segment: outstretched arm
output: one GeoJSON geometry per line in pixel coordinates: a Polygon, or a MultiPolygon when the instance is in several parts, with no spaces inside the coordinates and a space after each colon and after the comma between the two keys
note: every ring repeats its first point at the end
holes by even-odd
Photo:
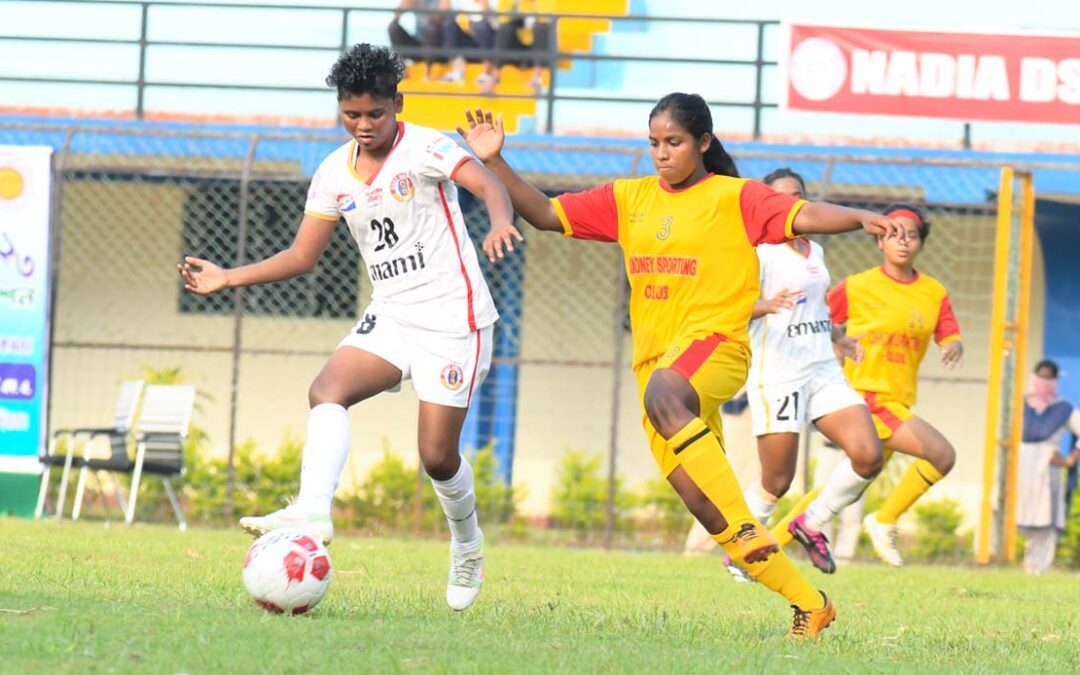
{"type": "Polygon", "coordinates": [[[797,292],[785,288],[775,296],[769,299],[759,298],[756,302],[751,315],[751,320],[759,318],[768,314],[773,314],[778,312],[783,309],[791,309],[794,305],[797,292]]]}
{"type": "Polygon", "coordinates": [[[869,234],[877,236],[904,236],[904,232],[898,223],[880,214],[865,210],[839,206],[824,202],[808,202],[797,213],[792,224],[792,228],[796,234],[834,234],[862,229],[869,234]]]}
{"type": "Polygon", "coordinates": [[[492,262],[508,253],[513,251],[513,240],[524,241],[513,223],[514,213],[510,198],[504,185],[485,167],[474,161],[468,161],[458,170],[454,181],[484,201],[489,213],[491,228],[482,245],[484,252],[492,262]]]}
{"type": "Polygon", "coordinates": [[[207,260],[186,256],[183,264],[177,266],[187,291],[201,295],[207,295],[228,288],[254,285],[289,279],[309,272],[315,265],[328,244],[336,223],[305,214],[293,243],[289,248],[261,261],[231,269],[221,267],[207,260]]]}
{"type": "Polygon", "coordinates": [[[534,186],[519,176],[501,155],[505,139],[502,115],[493,116],[491,112],[478,108],[474,111],[466,110],[467,131],[460,126],[456,129],[470,149],[499,180],[505,185],[515,211],[538,230],[562,232],[563,226],[550,199],[534,186]]]}

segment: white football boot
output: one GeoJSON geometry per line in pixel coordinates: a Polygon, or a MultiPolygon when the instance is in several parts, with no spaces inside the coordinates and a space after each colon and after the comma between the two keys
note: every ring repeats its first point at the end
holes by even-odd
{"type": "Polygon", "coordinates": [[[723,564],[735,582],[740,583],[751,583],[755,581],[744,569],[733,562],[729,555],[725,553],[723,560],[723,564]]]}
{"type": "Polygon", "coordinates": [[[896,546],[897,536],[897,526],[882,523],[876,519],[876,513],[870,513],[863,518],[863,526],[867,533],[875,551],[884,563],[896,567],[901,567],[903,563],[896,546]]]}
{"type": "Polygon", "coordinates": [[[332,542],[334,534],[331,517],[327,514],[314,514],[301,510],[295,503],[264,516],[250,516],[244,517],[239,520],[240,527],[251,535],[258,537],[268,532],[281,529],[298,529],[320,539],[324,545],[328,545],[332,542]]]}
{"type": "Polygon", "coordinates": [[[466,553],[456,553],[451,545],[450,558],[450,566],[446,597],[447,604],[455,611],[462,611],[471,606],[481,591],[484,579],[484,568],[483,539],[481,534],[480,544],[475,551],[466,553]]]}

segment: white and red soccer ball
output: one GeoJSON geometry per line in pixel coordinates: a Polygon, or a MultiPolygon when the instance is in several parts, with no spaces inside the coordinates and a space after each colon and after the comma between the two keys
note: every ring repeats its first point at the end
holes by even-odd
{"type": "Polygon", "coordinates": [[[331,579],[331,562],[327,550],[315,537],[298,530],[277,530],[266,533],[256,540],[249,549],[243,562],[243,581],[247,591],[259,606],[273,613],[301,614],[315,607],[325,595],[331,579]]]}

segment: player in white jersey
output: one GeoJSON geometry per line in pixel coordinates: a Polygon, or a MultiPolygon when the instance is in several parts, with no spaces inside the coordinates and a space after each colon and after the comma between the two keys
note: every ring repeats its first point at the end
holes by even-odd
{"type": "MultiPolygon", "coordinates": [[[[827,574],[836,570],[822,529],[843,507],[856,500],[882,467],[882,448],[864,400],[848,385],[833,348],[857,358],[858,343],[832,330],[826,295],[830,282],[821,246],[802,237],[783,244],[757,246],[762,294],[753,311],[749,327],[752,358],[746,387],[761,464],[761,480],[746,489],[745,498],[753,516],[767,523],[778,501],[789,489],[796,470],[799,435],[810,421],[852,460],[838,468],[813,504],[817,504],[788,525],[789,534],[806,548],[812,563],[827,574]]],[[[774,189],[804,199],[805,187],[802,177],[788,169],[778,169],[762,180],[774,189]]],[[[749,577],[725,556],[725,563],[735,578],[749,581],[749,577]]]]}
{"type": "Polygon", "coordinates": [[[397,121],[404,99],[396,89],[406,70],[396,52],[360,43],[344,54],[334,65],[326,82],[337,89],[340,120],[352,139],[325,159],[311,181],[303,219],[291,248],[262,261],[228,270],[191,256],[179,268],[188,291],[201,294],[290,278],[311,271],[343,218],[359,248],[372,285],[372,299],[354,329],[344,337],[309,389],[310,409],[299,496],[290,506],[266,516],[241,518],[240,525],[254,535],[285,527],[304,528],[329,543],[333,536],[331,504],[350,447],[349,407],[411,379],[420,401],[418,442],[420,458],[444,509],[452,534],[447,603],[457,611],[471,606],[483,583],[483,536],[477,521],[472,469],[459,452],[460,434],[471,398],[488,372],[492,350],[492,328],[498,316],[458,205],[456,182],[485,201],[493,225],[482,246],[492,261],[513,250],[513,240],[522,238],[513,225],[513,211],[504,185],[449,138],[433,130],[397,121]]]}

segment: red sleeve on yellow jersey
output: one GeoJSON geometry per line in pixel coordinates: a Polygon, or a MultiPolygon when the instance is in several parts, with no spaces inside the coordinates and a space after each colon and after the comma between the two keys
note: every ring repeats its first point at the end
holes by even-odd
{"type": "Polygon", "coordinates": [[[759,181],[748,180],[743,183],[740,194],[740,208],[745,229],[752,245],[756,246],[763,243],[782,243],[795,237],[793,226],[795,216],[806,201],[777,192],[759,181]]]}
{"type": "Polygon", "coordinates": [[[551,200],[563,226],[564,234],[578,239],[611,242],[618,242],[618,211],[612,182],[596,188],[580,192],[563,194],[551,200]]]}
{"type": "Polygon", "coordinates": [[[845,324],[848,320],[848,299],[845,279],[832,289],[828,293],[827,297],[830,311],[830,318],[832,323],[836,325],[845,324]]]}
{"type": "Polygon", "coordinates": [[[960,339],[960,332],[959,325],[951,306],[950,296],[946,295],[942,298],[934,334],[935,342],[939,345],[944,346],[944,344],[960,339]]]}

